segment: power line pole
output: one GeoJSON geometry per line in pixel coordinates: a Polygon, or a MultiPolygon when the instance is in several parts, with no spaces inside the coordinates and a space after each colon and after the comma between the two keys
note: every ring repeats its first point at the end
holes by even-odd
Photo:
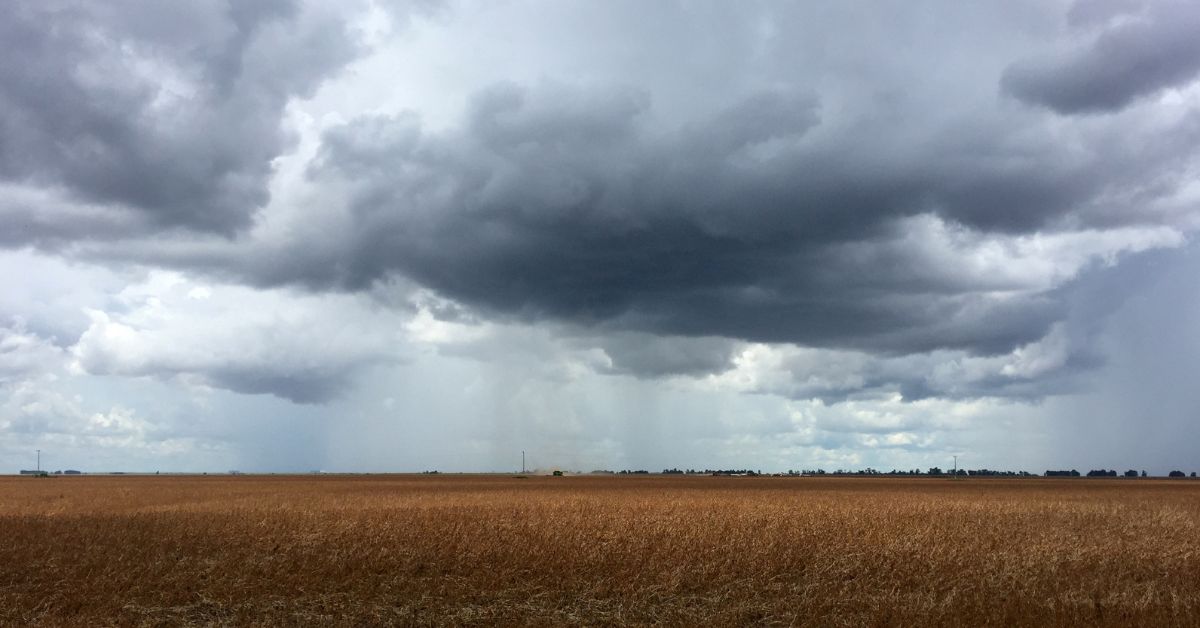
{"type": "Polygon", "coordinates": [[[954,469],[953,474],[956,479],[957,477],[957,455],[954,455],[954,469]]]}
{"type": "Polygon", "coordinates": [[[522,450],[522,474],[526,473],[526,465],[525,452],[526,451],[522,450]]]}
{"type": "Polygon", "coordinates": [[[40,471],[40,449],[38,449],[37,451],[36,449],[37,455],[37,464],[36,469],[39,473],[40,471]]]}

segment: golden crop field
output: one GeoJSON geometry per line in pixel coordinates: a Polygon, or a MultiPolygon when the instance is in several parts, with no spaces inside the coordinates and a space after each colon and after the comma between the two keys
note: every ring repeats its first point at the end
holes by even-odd
{"type": "Polygon", "coordinates": [[[622,624],[708,625],[1093,625],[1200,626],[1200,482],[1155,480],[1074,480],[644,477],[443,476],[9,477],[0,479],[0,622],[7,625],[504,625],[622,624]]]}

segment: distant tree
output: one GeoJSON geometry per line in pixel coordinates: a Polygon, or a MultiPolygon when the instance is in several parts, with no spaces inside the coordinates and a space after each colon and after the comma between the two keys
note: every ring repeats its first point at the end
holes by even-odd
{"type": "Polygon", "coordinates": [[[1168,476],[1174,478],[1179,478],[1186,477],[1184,472],[1177,470],[1173,470],[1169,472],[1168,476]]]}
{"type": "Polygon", "coordinates": [[[1048,477],[1079,477],[1080,473],[1076,470],[1073,469],[1068,471],[1066,470],[1047,470],[1044,474],[1048,477]]]}
{"type": "Polygon", "coordinates": [[[1116,477],[1117,475],[1116,470],[1110,470],[1101,469],[1097,470],[1091,470],[1087,473],[1087,477],[1116,477]]]}
{"type": "Polygon", "coordinates": [[[1124,477],[1134,478],[1138,477],[1138,472],[1135,470],[1128,470],[1124,473],[1124,477]]]}
{"type": "Polygon", "coordinates": [[[938,467],[935,466],[928,469],[928,475],[940,475],[942,474],[942,470],[938,467]]]}
{"type": "Polygon", "coordinates": [[[1147,472],[1144,470],[1142,470],[1141,473],[1141,477],[1145,478],[1146,476],[1147,478],[1147,472]]]}
{"type": "Polygon", "coordinates": [[[1190,473],[1190,477],[1192,478],[1196,478],[1197,477],[1197,473],[1194,471],[1190,473]]]}

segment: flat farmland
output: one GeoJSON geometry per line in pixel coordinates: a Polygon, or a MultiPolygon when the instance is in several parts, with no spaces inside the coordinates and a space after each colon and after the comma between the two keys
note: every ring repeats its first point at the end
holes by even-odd
{"type": "Polygon", "coordinates": [[[1107,625],[1200,626],[1200,481],[804,478],[411,476],[378,476],[0,477],[0,623],[7,625],[600,625],[637,624],[696,625],[1107,625]]]}

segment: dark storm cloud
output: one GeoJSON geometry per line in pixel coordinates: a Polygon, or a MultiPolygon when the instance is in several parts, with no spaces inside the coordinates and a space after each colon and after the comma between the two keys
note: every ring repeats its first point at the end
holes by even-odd
{"type": "Polygon", "coordinates": [[[1158,1],[1146,3],[1081,2],[1074,7],[1069,15],[1084,42],[1064,50],[1036,56],[1016,63],[1004,73],[1002,84],[1006,91],[1023,101],[1048,107],[1062,114],[1105,112],[1123,108],[1137,99],[1194,80],[1200,69],[1200,7],[1191,2],[1158,1]],[[1099,24],[1101,29],[1097,35],[1085,29],[1099,24]]]}
{"type": "Polygon", "coordinates": [[[808,90],[769,90],[747,96],[707,119],[664,128],[648,125],[653,106],[647,94],[629,88],[601,89],[545,84],[530,88],[505,83],[478,93],[461,130],[428,134],[414,117],[363,117],[328,131],[309,173],[315,183],[348,188],[351,230],[311,255],[270,255],[290,261],[258,268],[256,281],[307,284],[315,288],[362,289],[395,271],[486,312],[672,335],[711,336],[901,353],[950,348],[997,354],[1041,337],[1063,310],[1038,277],[1012,273],[1007,285],[985,268],[965,272],[987,237],[1061,232],[1066,226],[1141,224],[1149,220],[1135,211],[1103,215],[1104,200],[1114,188],[1127,192],[1194,161],[1178,135],[1195,136],[1193,125],[1167,125],[1126,151],[1101,151],[1109,132],[1081,129],[1076,140],[1096,150],[1079,151],[1037,137],[1014,146],[1004,119],[989,119],[913,143],[871,118],[825,130],[822,100],[808,90]],[[940,238],[971,240],[931,260],[940,238]],[[912,237],[920,218],[945,227],[912,237]],[[1148,148],[1170,135],[1169,148],[1148,148]]]}
{"type": "Polygon", "coordinates": [[[0,57],[0,181],[57,191],[96,211],[58,213],[29,196],[13,199],[7,193],[5,239],[37,242],[123,235],[178,226],[228,235],[248,224],[256,210],[267,201],[271,162],[290,142],[279,121],[290,97],[307,95],[358,52],[357,42],[339,16],[308,13],[289,0],[177,3],[136,0],[100,3],[37,1],[7,2],[0,24],[0,41],[5,41],[5,54],[0,57]]]}

